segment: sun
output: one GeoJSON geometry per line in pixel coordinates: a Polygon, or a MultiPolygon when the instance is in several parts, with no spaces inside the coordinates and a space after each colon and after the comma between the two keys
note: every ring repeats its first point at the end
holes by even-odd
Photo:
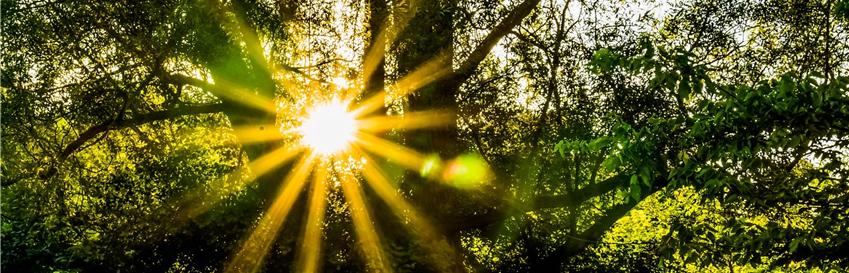
{"type": "Polygon", "coordinates": [[[344,151],[349,148],[357,129],[354,115],[349,112],[345,103],[334,101],[329,103],[318,105],[309,110],[306,118],[298,129],[302,137],[302,142],[312,149],[316,153],[323,155],[332,155],[344,151]]]}

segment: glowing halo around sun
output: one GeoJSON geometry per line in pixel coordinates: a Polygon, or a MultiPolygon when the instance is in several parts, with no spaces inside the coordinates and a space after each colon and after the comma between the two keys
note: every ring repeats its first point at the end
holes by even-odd
{"type": "MultiPolygon", "coordinates": [[[[283,140],[287,144],[250,162],[247,167],[257,177],[268,173],[285,162],[295,161],[294,166],[284,178],[266,213],[261,216],[257,224],[239,242],[240,246],[230,257],[224,272],[258,272],[262,270],[264,260],[270,252],[291,210],[305,189],[311,189],[307,207],[307,216],[296,256],[295,269],[306,272],[322,271],[322,229],[328,204],[326,196],[331,185],[340,187],[346,203],[350,206],[350,216],[360,250],[368,262],[368,271],[393,272],[391,257],[382,247],[382,241],[376,221],[364,195],[367,187],[374,192],[404,223],[413,237],[423,242],[421,246],[426,251],[453,257],[460,254],[451,246],[446,244],[438,230],[410,203],[400,194],[396,184],[373,156],[379,157],[425,177],[464,189],[474,189],[489,171],[484,160],[475,157],[461,156],[444,164],[438,155],[426,155],[383,137],[384,133],[396,130],[415,130],[445,126],[453,123],[444,110],[407,112],[402,115],[374,115],[384,101],[385,93],[380,93],[353,103],[349,100],[337,99],[312,98],[313,103],[296,104],[290,109],[281,108],[277,113],[283,121],[277,132],[258,130],[252,127],[236,128],[233,133],[245,143],[283,140]]],[[[223,199],[217,196],[199,195],[190,197],[184,203],[214,203],[223,199]]],[[[430,262],[441,272],[450,271],[451,263],[434,255],[430,262]]],[[[211,206],[202,206],[187,212],[186,215],[198,215],[211,206]]]]}
{"type": "MultiPolygon", "coordinates": [[[[262,144],[263,149],[280,145],[249,160],[246,165],[218,180],[229,184],[232,178],[241,176],[244,170],[252,179],[235,179],[236,185],[222,192],[210,192],[199,188],[176,201],[180,210],[177,225],[187,225],[194,218],[210,210],[229,196],[245,190],[261,176],[272,180],[285,162],[294,164],[281,179],[277,192],[269,194],[267,209],[241,239],[226,263],[225,273],[258,272],[263,270],[264,261],[274,250],[278,235],[282,233],[285,221],[300,210],[291,210],[307,190],[310,200],[305,200],[306,214],[293,269],[304,272],[319,272],[323,264],[323,229],[332,185],[341,188],[357,245],[366,263],[364,270],[374,272],[394,272],[392,255],[385,249],[378,222],[386,219],[377,219],[366,195],[367,190],[374,193],[376,198],[386,204],[397,219],[402,219],[410,234],[426,252],[439,254],[425,256],[440,272],[452,271],[451,259],[443,258],[463,255],[446,242],[443,235],[402,193],[398,185],[407,175],[400,177],[382,169],[400,167],[412,173],[419,172],[422,178],[444,183],[463,189],[473,189],[491,174],[485,160],[475,156],[463,156],[443,161],[438,154],[424,154],[388,137],[394,134],[456,125],[456,116],[451,109],[432,109],[424,111],[403,111],[393,114],[386,113],[387,100],[402,98],[454,72],[449,54],[439,54],[377,92],[366,92],[359,83],[365,82],[384,62],[385,48],[373,47],[364,53],[361,74],[355,78],[344,76],[313,78],[321,74],[290,71],[276,66],[273,61],[259,62],[267,72],[272,73],[292,100],[284,102],[256,94],[251,88],[221,81],[209,84],[231,91],[215,93],[235,102],[276,115],[278,130],[265,130],[252,124],[233,128],[232,134],[244,145],[262,144]],[[301,78],[303,82],[289,76],[301,78]]],[[[240,40],[242,45],[261,44],[262,36],[251,32],[244,20],[236,20],[233,39],[240,40]]],[[[265,60],[269,53],[247,45],[248,54],[257,60],[265,60]]],[[[411,21],[407,19],[392,23],[400,29],[411,21]]],[[[385,30],[379,30],[378,37],[394,37],[385,30]]],[[[393,44],[392,38],[387,38],[385,44],[393,44]]]]}
{"type": "Polygon", "coordinates": [[[357,130],[355,117],[347,109],[346,104],[338,101],[315,106],[309,110],[307,115],[301,126],[297,130],[302,138],[302,142],[312,149],[316,153],[323,155],[332,155],[347,150],[354,138],[354,135],[357,130]]]}

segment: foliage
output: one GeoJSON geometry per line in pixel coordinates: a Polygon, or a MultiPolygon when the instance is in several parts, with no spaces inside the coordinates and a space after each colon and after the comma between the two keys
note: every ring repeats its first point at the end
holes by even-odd
{"type": "Polygon", "coordinates": [[[2,269],[35,272],[221,272],[262,222],[294,164],[262,165],[293,141],[286,139],[254,140],[296,127],[304,108],[325,98],[352,97],[354,107],[374,96],[386,104],[366,118],[416,121],[417,114],[448,119],[436,128],[390,128],[375,135],[397,145],[383,151],[366,151],[373,158],[395,152],[417,155],[422,167],[397,158],[349,159],[338,166],[373,164],[384,169],[390,191],[410,203],[438,232],[437,238],[419,238],[409,216],[395,213],[400,203],[388,201],[363,172],[353,177],[367,207],[354,206],[345,195],[341,170],[331,170],[325,219],[316,227],[307,227],[310,189],[293,193],[297,199],[269,248],[261,271],[295,271],[304,229],[319,229],[324,240],[318,260],[323,271],[351,272],[373,269],[377,263],[361,241],[354,215],[366,210],[393,271],[594,272],[700,272],[823,271],[848,269],[849,139],[849,4],[845,1],[571,1],[338,1],[170,0],[93,2],[85,1],[2,1],[2,173],[2,269]]]}

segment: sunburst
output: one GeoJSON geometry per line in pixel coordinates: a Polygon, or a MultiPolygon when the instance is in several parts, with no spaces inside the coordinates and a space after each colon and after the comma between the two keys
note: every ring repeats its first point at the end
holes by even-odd
{"type": "MultiPolygon", "coordinates": [[[[313,272],[319,268],[319,257],[321,253],[321,231],[326,205],[325,196],[331,175],[327,170],[335,164],[344,164],[344,159],[354,158],[363,163],[357,171],[361,172],[372,189],[410,225],[411,232],[426,242],[439,242],[439,236],[434,230],[396,190],[368,154],[372,153],[392,160],[412,170],[420,171],[427,161],[427,157],[413,150],[374,135],[375,132],[383,132],[390,129],[408,129],[434,127],[447,124],[437,111],[417,113],[408,113],[403,116],[367,117],[374,111],[364,110],[369,104],[361,104],[349,112],[350,101],[331,99],[326,101],[319,101],[301,112],[306,114],[283,118],[301,123],[289,130],[281,129],[281,135],[267,134],[263,136],[248,134],[244,138],[259,140],[295,138],[291,145],[274,152],[271,158],[263,157],[251,163],[252,172],[262,174],[271,168],[295,157],[293,153],[301,154],[297,164],[285,179],[280,190],[268,211],[253,230],[242,242],[241,247],[228,264],[226,272],[254,272],[261,268],[264,258],[302,190],[310,183],[312,187],[306,224],[304,228],[297,261],[300,270],[313,272]],[[308,181],[312,172],[312,182],[308,181]]],[[[354,172],[343,172],[336,175],[349,206],[357,237],[362,251],[373,269],[388,272],[392,271],[377,234],[362,192],[362,188],[354,172]]],[[[453,251],[437,245],[425,245],[433,251],[453,251]]],[[[444,261],[433,261],[436,266],[447,266],[444,261]]]]}
{"type": "Polygon", "coordinates": [[[326,155],[343,152],[349,148],[350,144],[353,140],[357,129],[354,116],[348,112],[346,104],[338,101],[331,101],[333,102],[315,106],[310,110],[305,120],[298,130],[301,135],[303,143],[319,154],[326,155]]]}
{"type": "MultiPolygon", "coordinates": [[[[394,130],[409,130],[450,125],[454,122],[444,111],[407,112],[402,115],[389,116],[376,111],[383,108],[388,94],[385,90],[393,90],[392,97],[402,97],[450,73],[452,68],[443,56],[437,56],[384,90],[360,99],[362,90],[348,90],[357,86],[347,81],[333,80],[324,83],[324,90],[315,90],[318,85],[311,85],[306,91],[291,87],[291,82],[280,83],[296,97],[300,97],[300,110],[280,111],[270,99],[262,98],[244,88],[221,82],[214,84],[232,92],[217,94],[283,116],[279,130],[265,130],[254,128],[234,128],[233,132],[243,143],[277,141],[288,144],[252,161],[246,166],[254,177],[260,177],[288,161],[298,160],[284,179],[270,207],[250,233],[240,241],[240,246],[227,263],[225,272],[256,272],[262,267],[263,261],[304,188],[311,187],[306,221],[297,253],[297,268],[301,271],[311,272],[320,271],[321,235],[327,203],[326,196],[331,178],[337,180],[347,202],[359,245],[372,270],[392,273],[392,267],[383,249],[363,193],[363,187],[368,186],[405,222],[413,235],[419,237],[426,250],[445,252],[452,256],[454,251],[416,209],[401,196],[372,156],[380,156],[411,170],[433,179],[441,179],[447,168],[439,160],[380,137],[378,133],[394,130]],[[342,172],[330,172],[333,166],[345,163],[349,159],[363,163],[352,171],[342,172]],[[328,90],[343,91],[325,98],[328,90]],[[359,173],[364,178],[362,185],[357,177],[359,173]]],[[[191,193],[180,200],[180,207],[188,207],[180,219],[189,219],[203,213],[223,198],[220,194],[191,193]]],[[[379,49],[372,49],[366,56],[358,82],[369,77],[379,63],[379,49]]],[[[443,271],[448,270],[449,261],[433,259],[432,264],[443,271]]],[[[274,74],[287,73],[269,64],[264,68],[274,74]]],[[[260,57],[262,50],[248,46],[247,53],[260,57]]],[[[248,184],[238,184],[231,192],[243,189],[248,184]]],[[[238,31],[243,32],[248,28],[239,26],[238,31]]]]}

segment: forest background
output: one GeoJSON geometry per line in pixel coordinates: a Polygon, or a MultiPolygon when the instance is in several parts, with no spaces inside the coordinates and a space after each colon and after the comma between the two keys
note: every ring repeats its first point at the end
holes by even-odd
{"type": "Polygon", "coordinates": [[[280,271],[493,272],[825,272],[849,269],[849,157],[849,1],[821,0],[718,1],[518,0],[493,1],[153,0],[146,1],[2,0],[1,116],[2,120],[2,270],[19,272],[276,272],[280,271]],[[317,125],[321,137],[343,136],[342,145],[331,149],[312,141],[306,124],[317,125]],[[320,110],[341,106],[340,115],[315,123],[320,110]]]}

